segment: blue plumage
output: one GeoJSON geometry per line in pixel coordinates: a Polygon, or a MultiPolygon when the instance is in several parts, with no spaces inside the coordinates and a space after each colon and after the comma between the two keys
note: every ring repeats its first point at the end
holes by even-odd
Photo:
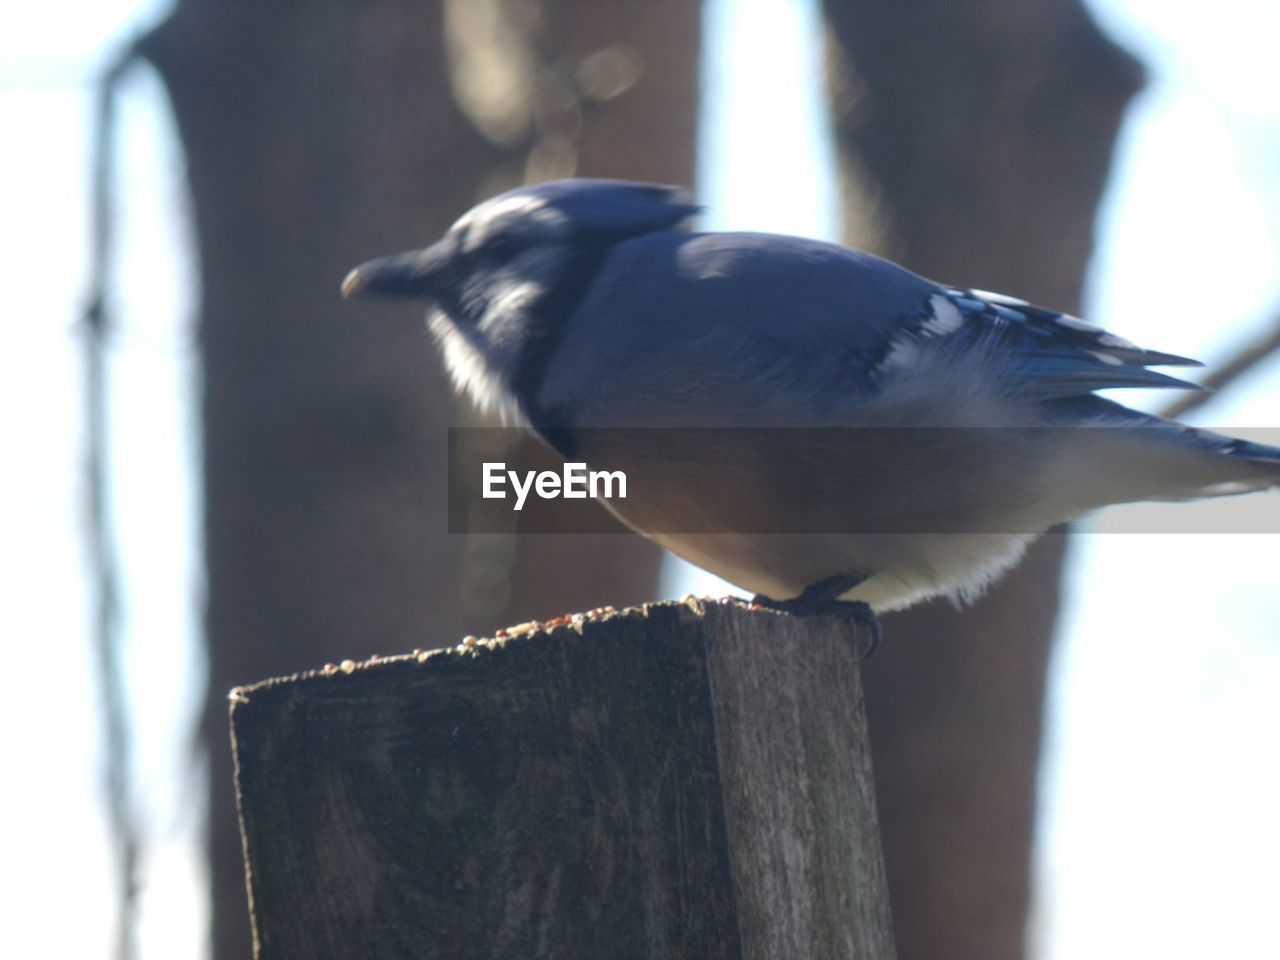
{"type": "Polygon", "coordinates": [[[1146,499],[1183,499],[1264,489],[1280,484],[1280,450],[1163,421],[1093,394],[1118,387],[1195,388],[1152,367],[1199,365],[1185,357],[1143,349],[1092,324],[1000,294],[937,284],[883,259],[833,244],[771,234],[686,232],[681,224],[698,209],[671,188],[620,181],[573,180],[521,188],[479,204],[431,248],[362,265],[347,278],[344,291],[421,296],[435,304],[429,320],[457,385],[479,404],[530,425],[556,446],[611,469],[622,465],[645,479],[615,510],[636,529],[726,579],[771,597],[812,598],[816,586],[883,611],[939,594],[970,598],[1016,561],[1027,543],[1046,528],[1107,504],[1146,499]],[[713,428],[693,450],[669,440],[610,445],[592,427],[713,428]],[[796,447],[794,426],[843,431],[818,450],[796,447]]]}

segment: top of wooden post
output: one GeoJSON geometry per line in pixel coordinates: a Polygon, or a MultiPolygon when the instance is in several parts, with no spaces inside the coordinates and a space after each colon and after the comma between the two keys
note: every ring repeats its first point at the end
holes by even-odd
{"type": "Polygon", "coordinates": [[[427,652],[340,665],[239,688],[232,695],[233,742],[258,954],[261,958],[416,956],[450,958],[888,958],[893,956],[887,896],[880,853],[853,626],[833,618],[800,619],[743,605],[689,601],[587,615],[427,652]]]}

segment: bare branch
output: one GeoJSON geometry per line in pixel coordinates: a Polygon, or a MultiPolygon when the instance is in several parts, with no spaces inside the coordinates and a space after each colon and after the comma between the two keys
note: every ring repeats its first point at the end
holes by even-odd
{"type": "Polygon", "coordinates": [[[1187,393],[1161,411],[1161,416],[1175,419],[1201,407],[1220,396],[1223,390],[1240,379],[1275,353],[1280,352],[1280,316],[1276,317],[1269,332],[1247,346],[1222,367],[1204,378],[1201,385],[1206,388],[1203,392],[1187,393]]]}
{"type": "Polygon", "coordinates": [[[129,43],[108,66],[98,84],[92,161],[90,283],[82,320],[85,338],[86,504],[87,535],[94,582],[96,608],[92,639],[96,656],[105,753],[104,789],[108,819],[116,849],[119,910],[116,955],[120,960],[135,958],[141,838],[131,786],[131,750],[120,631],[119,568],[110,518],[108,403],[107,354],[112,325],[108,307],[116,222],[111,190],[115,176],[115,142],[120,81],[137,56],[135,45],[129,43]]]}

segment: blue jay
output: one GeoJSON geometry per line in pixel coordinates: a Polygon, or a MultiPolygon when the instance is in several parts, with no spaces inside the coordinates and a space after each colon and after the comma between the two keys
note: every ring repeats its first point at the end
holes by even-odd
{"type": "Polygon", "coordinates": [[[843,606],[869,618],[940,594],[969,601],[1017,561],[1030,541],[1049,527],[1114,502],[1187,499],[1264,489],[1280,484],[1280,449],[1198,430],[1128,409],[1093,392],[1116,387],[1193,387],[1150,366],[1200,366],[1191,359],[1143,349],[1090,323],[1003,295],[935,283],[883,259],[830,243],[766,233],[690,233],[683,224],[699,210],[674,188],[627,181],[576,179],[519,188],[475,206],[429,248],[365,263],[347,275],[343,293],[403,295],[432,301],[429,323],[456,386],[478,405],[531,428],[563,454],[609,469],[635,470],[627,500],[608,504],[624,521],[675,553],[780,608],[801,612],[843,606]],[[612,443],[598,427],[704,427],[697,444],[680,447],[670,433],[612,443]],[[788,445],[794,427],[839,428],[817,454],[788,445]]]}

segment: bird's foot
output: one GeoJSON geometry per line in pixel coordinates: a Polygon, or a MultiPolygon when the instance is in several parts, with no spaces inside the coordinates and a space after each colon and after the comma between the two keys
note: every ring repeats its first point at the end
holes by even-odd
{"type": "Polygon", "coordinates": [[[777,600],[762,594],[755,595],[751,601],[755,605],[798,616],[833,615],[845,618],[857,625],[866,628],[868,636],[867,642],[859,651],[859,658],[865,660],[871,657],[880,645],[882,634],[879,618],[866,602],[837,599],[862,582],[866,578],[847,575],[837,575],[810,585],[794,598],[777,600]]]}

